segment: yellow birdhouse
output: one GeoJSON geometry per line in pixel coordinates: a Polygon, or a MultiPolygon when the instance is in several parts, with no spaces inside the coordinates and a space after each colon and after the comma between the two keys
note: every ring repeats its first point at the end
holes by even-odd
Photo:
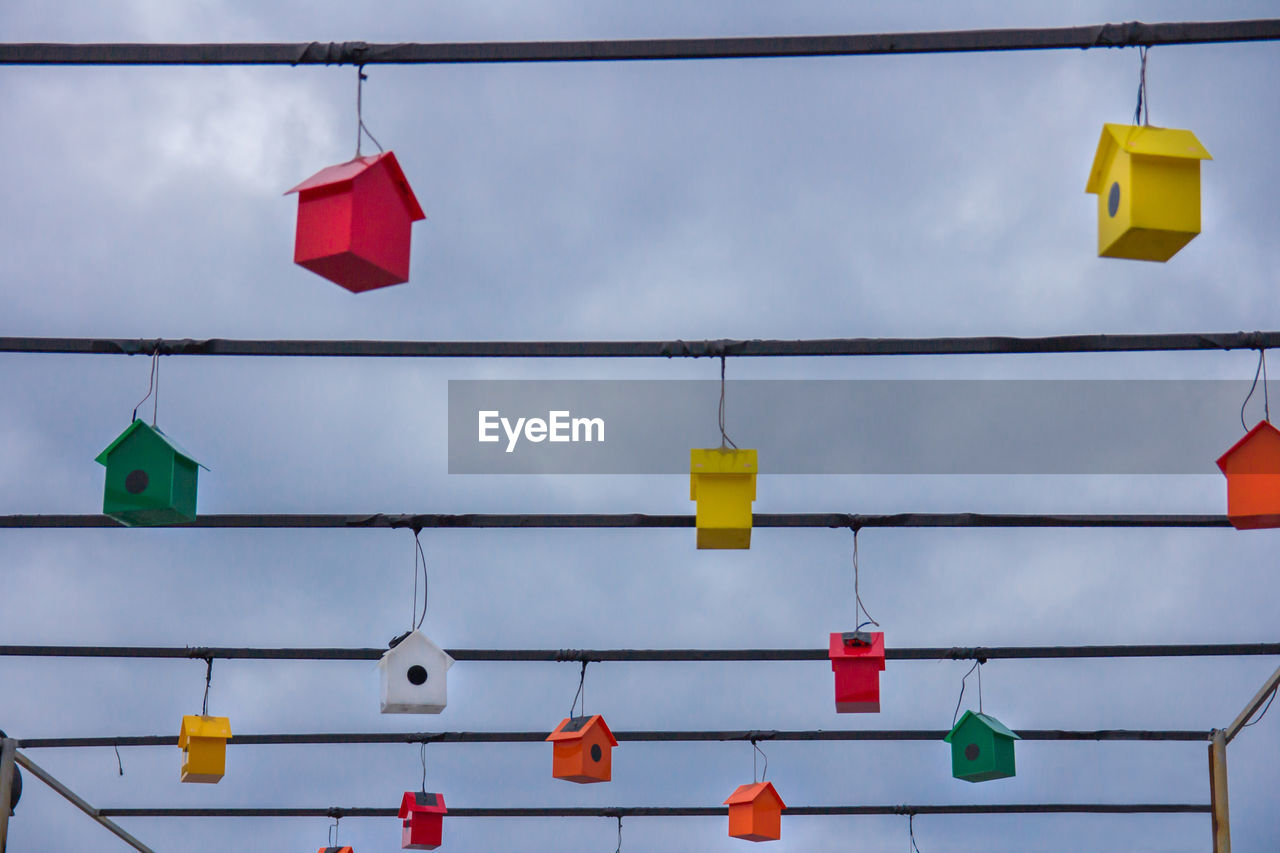
{"type": "Polygon", "coordinates": [[[1191,131],[1185,130],[1105,123],[1085,192],[1098,195],[1098,256],[1165,262],[1201,231],[1200,200],[1200,160],[1213,158],[1191,131]]]}
{"type": "Polygon", "coordinates": [[[185,715],[182,721],[178,745],[182,748],[184,761],[181,770],[181,783],[218,783],[225,773],[225,763],[226,743],[232,736],[228,717],[185,715]]]}
{"type": "Polygon", "coordinates": [[[730,450],[723,448],[691,449],[690,499],[696,501],[697,549],[746,549],[750,547],[752,520],[752,501],[756,498],[757,451],[753,449],[730,450]]]}

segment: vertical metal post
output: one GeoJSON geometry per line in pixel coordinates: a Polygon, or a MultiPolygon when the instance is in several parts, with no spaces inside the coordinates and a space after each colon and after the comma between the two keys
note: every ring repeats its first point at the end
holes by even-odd
{"type": "Polygon", "coordinates": [[[1210,784],[1212,812],[1213,853],[1230,853],[1231,848],[1229,820],[1226,751],[1226,732],[1222,730],[1214,730],[1212,740],[1209,746],[1210,784]]]}
{"type": "Polygon", "coordinates": [[[17,741],[10,738],[2,738],[0,742],[0,853],[4,853],[7,843],[7,834],[15,768],[15,757],[17,741]]]}

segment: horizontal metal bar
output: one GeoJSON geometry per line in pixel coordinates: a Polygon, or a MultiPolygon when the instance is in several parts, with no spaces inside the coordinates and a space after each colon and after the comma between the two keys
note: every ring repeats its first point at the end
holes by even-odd
{"type": "Polygon", "coordinates": [[[570,41],[370,44],[364,42],[199,44],[89,44],[13,43],[0,45],[0,64],[49,65],[196,65],[429,64],[720,59],[973,52],[1196,44],[1280,39],[1280,20],[1261,19],[1232,21],[1147,23],[1135,22],[1059,28],[1032,28],[870,34],[570,41]]]}
{"type": "MultiPolygon", "coordinates": [[[[786,807],[784,814],[790,816],[957,815],[972,814],[1201,814],[1210,812],[1209,804],[1159,803],[1124,804],[1108,803],[913,805],[843,805],[786,807]]],[[[447,817],[595,817],[608,818],[631,817],[723,817],[728,813],[724,806],[709,807],[534,807],[448,808],[447,817]]],[[[120,817],[395,817],[398,813],[395,807],[330,807],[326,808],[114,808],[101,810],[103,814],[120,817]]]]}
{"type": "Polygon", "coordinates": [[[139,339],[26,337],[0,337],[0,353],[223,356],[451,358],[651,358],[847,356],[1083,353],[1255,349],[1280,347],[1280,331],[1146,334],[1096,334],[1037,337],[994,336],[899,338],[850,338],[798,340],[607,341],[412,341],[324,340],[139,339]]]}
{"type": "MultiPolygon", "coordinates": [[[[613,731],[618,742],[652,742],[849,741],[933,741],[942,739],[949,730],[745,730],[707,731],[613,731]]],[[[547,731],[503,732],[462,732],[391,732],[268,734],[235,734],[229,743],[237,746],[346,744],[487,743],[532,743],[546,741],[547,731]]],[[[1025,741],[1056,741],[1207,742],[1211,736],[1208,730],[1023,730],[1015,732],[1025,741]]],[[[177,746],[177,735],[148,736],[41,738],[23,738],[19,742],[22,749],[136,746],[177,746]]]]}
{"type": "Polygon", "coordinates": [[[101,810],[93,807],[20,752],[15,754],[15,759],[20,765],[86,814],[140,853],[153,853],[153,851],[109,819],[101,810]]]}
{"type": "MultiPolygon", "coordinates": [[[[194,523],[172,526],[176,528],[216,528],[220,529],[371,528],[413,529],[442,528],[502,529],[621,528],[694,528],[695,515],[599,514],[369,514],[234,514],[200,515],[194,523]]],[[[752,526],[759,528],[1227,528],[1231,526],[1225,515],[1209,514],[1000,514],[978,513],[904,513],[881,515],[834,513],[755,513],[752,526]]],[[[0,529],[126,528],[105,515],[67,515],[19,514],[0,516],[0,529]]]]}
{"type": "MultiPolygon", "coordinates": [[[[960,660],[1247,656],[1280,655],[1280,643],[1238,643],[1226,644],[1115,645],[996,647],[924,647],[886,648],[887,660],[960,660]]],[[[446,649],[454,661],[491,662],[655,662],[826,661],[829,654],[827,648],[791,649],[446,649]]],[[[379,659],[387,650],[380,648],[309,648],[173,647],[0,645],[0,656],[102,658],[297,660],[371,661],[379,659]]]]}

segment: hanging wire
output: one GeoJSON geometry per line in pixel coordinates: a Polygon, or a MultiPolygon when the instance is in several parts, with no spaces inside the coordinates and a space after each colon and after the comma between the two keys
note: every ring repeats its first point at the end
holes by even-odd
{"type": "Polygon", "coordinates": [[[617,818],[617,833],[618,839],[615,853],[621,853],[622,841],[622,817],[620,814],[617,818]]]}
{"type": "Polygon", "coordinates": [[[753,783],[766,781],[767,773],[768,760],[767,755],[759,748],[757,740],[753,739],[750,741],[753,748],[753,783]],[[757,779],[757,758],[763,758],[764,765],[762,774],[757,779]]]}
{"type": "Polygon", "coordinates": [[[978,673],[979,705],[979,713],[982,713],[981,664],[984,662],[980,659],[975,661],[973,665],[962,679],[962,687],[957,702],[956,708],[953,714],[953,721],[952,725],[954,728],[965,690],[965,686],[968,678],[976,669],[978,673]]]}
{"type": "Polygon", "coordinates": [[[121,758],[118,747],[118,743],[113,745],[118,765],[118,775],[123,777],[124,773],[121,758]]]}
{"type": "Polygon", "coordinates": [[[422,793],[426,794],[426,784],[425,786],[427,769],[426,764],[426,750],[428,743],[427,739],[420,743],[420,758],[422,769],[422,774],[421,789],[422,793]]]}
{"type": "Polygon", "coordinates": [[[328,847],[337,847],[339,825],[340,817],[335,816],[333,825],[329,829],[329,840],[328,847]]]}
{"type": "Polygon", "coordinates": [[[1259,715],[1250,722],[1244,724],[1241,728],[1247,727],[1258,724],[1266,714],[1280,689],[1280,684],[1277,688],[1273,688],[1269,699],[1259,715]]]}
{"type": "Polygon", "coordinates": [[[1261,375],[1262,381],[1264,404],[1264,419],[1270,423],[1269,410],[1269,397],[1267,385],[1267,379],[1265,357],[1265,349],[1259,348],[1259,361],[1251,387],[1242,405],[1240,417],[1243,429],[1248,432],[1248,427],[1245,420],[1245,410],[1249,401],[1253,395],[1261,375]]]}
{"type": "Polygon", "coordinates": [[[158,409],[159,379],[158,363],[159,349],[159,341],[157,341],[152,354],[148,392],[134,408],[131,418],[131,422],[137,419],[137,411],[154,393],[152,426],[156,426],[156,417],[158,409]]]}
{"type": "Polygon", "coordinates": [[[361,152],[362,135],[366,135],[377,147],[380,153],[385,151],[378,141],[365,126],[362,115],[362,96],[363,82],[367,79],[363,64],[357,67],[358,76],[357,95],[357,116],[358,120],[356,153],[355,158],[360,158],[361,152]]]}
{"type": "Polygon", "coordinates": [[[206,657],[205,660],[207,665],[206,676],[206,682],[202,707],[202,716],[208,716],[208,704],[211,680],[213,661],[213,657],[206,657]]]}
{"type": "Polygon", "coordinates": [[[859,562],[858,539],[859,528],[853,527],[853,533],[854,543],[852,560],[854,576],[855,598],[855,631],[859,631],[868,624],[880,627],[879,623],[868,613],[860,598],[859,581],[859,562]],[[864,621],[860,621],[859,611],[866,617],[864,621]]]}
{"type": "Polygon", "coordinates": [[[415,541],[414,566],[414,586],[412,602],[411,631],[416,630],[421,627],[425,619],[427,609],[429,588],[426,558],[420,540],[421,528],[415,528],[413,532],[415,541]],[[421,572],[423,587],[423,599],[421,616],[418,615],[417,600],[419,565],[421,566],[421,572]]]}
{"type": "Polygon", "coordinates": [[[731,445],[736,451],[739,447],[728,436],[726,432],[726,400],[725,387],[726,357],[722,355],[720,358],[721,362],[721,377],[719,407],[718,415],[719,427],[722,439],[721,446],[722,450],[731,445]]]}
{"type": "Polygon", "coordinates": [[[582,711],[581,716],[586,716],[585,711],[585,675],[588,661],[584,660],[581,664],[580,682],[572,704],[569,716],[572,719],[575,715],[575,709],[577,708],[579,697],[581,697],[582,705],[582,711]]]}
{"type": "Polygon", "coordinates": [[[921,853],[916,843],[913,826],[914,816],[913,812],[908,814],[909,822],[909,840],[910,842],[909,853],[921,853]]]}
{"type": "Polygon", "coordinates": [[[1146,45],[1139,48],[1141,61],[1140,66],[1140,77],[1137,100],[1133,122],[1136,125],[1140,123],[1149,127],[1149,100],[1147,96],[1146,77],[1147,55],[1149,49],[1146,45]]]}

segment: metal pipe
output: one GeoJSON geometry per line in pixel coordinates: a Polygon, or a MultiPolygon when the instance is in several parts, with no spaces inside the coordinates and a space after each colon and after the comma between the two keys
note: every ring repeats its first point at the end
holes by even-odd
{"type": "Polygon", "coordinates": [[[60,795],[132,847],[140,853],[155,853],[150,848],[143,844],[77,795],[20,752],[15,752],[14,757],[16,761],[60,795]]]}
{"type": "Polygon", "coordinates": [[[8,828],[10,813],[10,807],[15,769],[15,759],[17,744],[16,740],[6,737],[0,740],[0,853],[4,853],[7,846],[8,828]]]}
{"type": "Polygon", "coordinates": [[[1227,728],[1224,733],[1225,742],[1229,744],[1268,698],[1273,693],[1280,687],[1280,668],[1277,668],[1237,717],[1227,728]]]}

